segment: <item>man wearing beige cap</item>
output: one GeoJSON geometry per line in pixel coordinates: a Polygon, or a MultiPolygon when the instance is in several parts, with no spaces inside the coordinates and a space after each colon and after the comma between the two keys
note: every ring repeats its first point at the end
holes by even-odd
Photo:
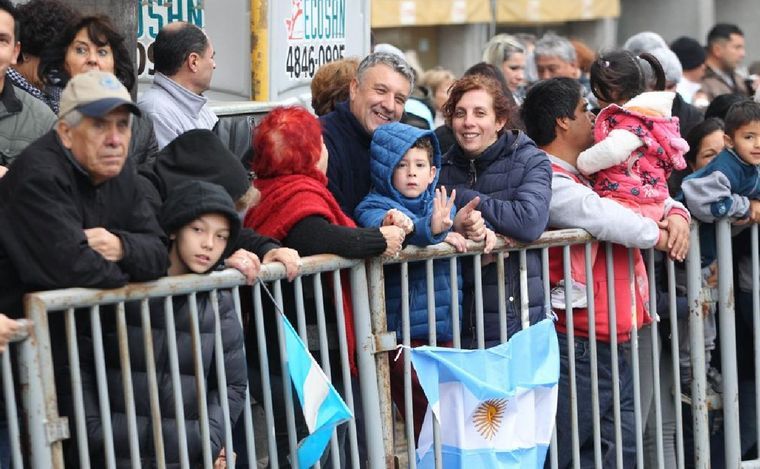
{"type": "Polygon", "coordinates": [[[55,128],[25,149],[0,183],[0,276],[0,311],[16,316],[21,314],[21,295],[29,291],[73,287],[113,288],[130,282],[155,279],[165,274],[168,263],[162,231],[135,182],[136,172],[127,156],[131,132],[132,115],[141,113],[116,77],[109,73],[93,70],[73,77],[62,93],[59,118],[55,128]]]}

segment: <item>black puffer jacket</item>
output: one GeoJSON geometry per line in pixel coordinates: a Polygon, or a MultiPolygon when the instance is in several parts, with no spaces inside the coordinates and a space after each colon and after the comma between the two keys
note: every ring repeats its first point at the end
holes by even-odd
{"type": "MultiPolygon", "coordinates": [[[[514,130],[503,133],[497,141],[475,158],[468,158],[458,145],[454,145],[444,158],[438,183],[450,190],[456,189],[456,207],[462,207],[476,196],[480,197],[479,210],[488,226],[497,233],[524,242],[531,242],[539,238],[547,226],[551,193],[551,166],[545,153],[536,147],[533,141],[520,131],[514,130]]],[[[496,262],[482,268],[485,343],[487,348],[500,342],[498,286],[499,282],[496,262]]],[[[505,259],[505,283],[508,337],[520,330],[520,297],[519,256],[516,252],[505,259]]],[[[541,255],[539,250],[530,250],[526,252],[527,264],[529,317],[531,325],[546,317],[541,269],[541,255]]],[[[476,348],[474,281],[472,262],[463,262],[464,288],[462,330],[462,347],[476,348]]]]}
{"type": "MultiPolygon", "coordinates": [[[[189,304],[186,298],[174,298],[173,307],[189,460],[193,467],[202,461],[202,443],[194,369],[193,344],[189,304]]],[[[140,467],[156,467],[149,393],[141,318],[140,303],[126,304],[126,317],[132,379],[141,460],[140,467]]],[[[150,315],[166,463],[169,468],[179,467],[178,436],[163,299],[150,300],[150,315]]],[[[234,426],[244,407],[247,376],[242,328],[235,312],[230,292],[221,292],[219,296],[219,309],[231,426],[234,426]]],[[[129,434],[124,400],[115,310],[102,312],[104,352],[117,467],[130,467],[129,434]]],[[[209,294],[197,294],[197,305],[203,370],[205,381],[212,459],[216,458],[224,443],[224,420],[218,386],[214,345],[215,318],[209,294]]],[[[83,387],[89,445],[94,467],[105,467],[104,448],[91,336],[87,335],[80,345],[83,387]]]]}

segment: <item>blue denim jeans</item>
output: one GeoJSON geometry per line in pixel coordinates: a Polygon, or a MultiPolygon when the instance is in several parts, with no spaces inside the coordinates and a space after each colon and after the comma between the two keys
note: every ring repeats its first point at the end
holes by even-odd
{"type": "MultiPolygon", "coordinates": [[[[575,337],[575,372],[577,396],[578,421],[578,434],[580,449],[580,467],[585,468],[594,468],[594,453],[591,366],[591,354],[588,339],[575,337]]],[[[597,362],[601,439],[602,467],[616,467],[615,428],[613,405],[613,387],[610,344],[597,342],[597,362]]],[[[560,377],[558,389],[558,404],[556,425],[559,468],[573,467],[571,402],[570,397],[569,362],[567,346],[567,338],[563,333],[558,333],[560,353],[560,377]]],[[[626,359],[625,346],[618,346],[618,355],[622,442],[624,468],[633,468],[636,461],[634,407],[632,374],[626,359]]]]}

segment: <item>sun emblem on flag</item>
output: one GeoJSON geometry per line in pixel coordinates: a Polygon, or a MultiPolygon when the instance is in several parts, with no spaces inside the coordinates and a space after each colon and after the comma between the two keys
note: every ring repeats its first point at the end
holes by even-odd
{"type": "Polygon", "coordinates": [[[507,404],[507,399],[493,399],[482,402],[475,411],[473,415],[473,422],[475,427],[482,436],[487,440],[491,440],[494,436],[499,431],[507,404]]]}

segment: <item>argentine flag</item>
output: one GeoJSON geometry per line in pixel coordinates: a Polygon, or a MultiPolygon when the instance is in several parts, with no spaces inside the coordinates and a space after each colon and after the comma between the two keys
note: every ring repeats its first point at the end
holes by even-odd
{"type": "Polygon", "coordinates": [[[433,441],[433,416],[440,423],[442,447],[442,468],[542,468],[554,425],[557,403],[557,385],[559,377],[559,352],[556,334],[552,321],[548,319],[515,334],[507,343],[483,350],[464,350],[426,346],[411,349],[411,359],[422,387],[430,404],[420,433],[417,451],[419,468],[435,468],[433,441]]]}
{"type": "Polygon", "coordinates": [[[321,368],[308,351],[306,347],[284,314],[278,314],[282,321],[286,344],[289,375],[296,391],[303,410],[303,415],[309,431],[309,436],[305,437],[299,444],[298,453],[299,468],[307,468],[313,466],[319,459],[323,453],[334,429],[338,425],[352,418],[352,414],[340,396],[329,381],[321,368]]]}

